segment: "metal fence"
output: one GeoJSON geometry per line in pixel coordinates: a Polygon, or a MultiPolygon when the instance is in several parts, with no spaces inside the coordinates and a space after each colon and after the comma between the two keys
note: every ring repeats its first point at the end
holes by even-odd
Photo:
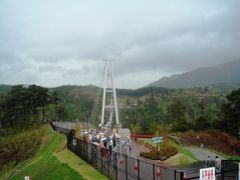
{"type": "MultiPolygon", "coordinates": [[[[220,171],[215,173],[216,179],[219,180],[238,180],[239,172],[239,162],[232,161],[228,160],[222,160],[221,169],[220,171]]],[[[185,179],[188,180],[199,180],[200,176],[199,171],[199,169],[195,169],[197,170],[189,171],[184,172],[185,179]]],[[[205,166],[201,167],[199,168],[205,168],[203,167],[205,166]]]]}
{"type": "Polygon", "coordinates": [[[179,180],[182,173],[172,169],[167,168],[161,167],[156,164],[151,163],[122,154],[111,151],[110,150],[91,143],[86,142],[68,135],[67,148],[87,162],[93,166],[102,173],[111,179],[128,180],[179,180]]]}
{"type": "MultiPolygon", "coordinates": [[[[156,164],[152,163],[142,160],[127,156],[123,154],[112,152],[110,150],[88,142],[75,138],[73,131],[67,128],[57,126],[50,122],[50,124],[54,130],[63,134],[67,135],[67,146],[69,150],[73,152],[98,170],[105,175],[111,179],[120,180],[183,180],[199,180],[199,169],[193,170],[180,171],[173,169],[162,167],[156,164]]],[[[239,167],[238,162],[230,161],[226,160],[222,160],[222,165],[221,172],[216,173],[216,180],[238,180],[239,167]]]]}

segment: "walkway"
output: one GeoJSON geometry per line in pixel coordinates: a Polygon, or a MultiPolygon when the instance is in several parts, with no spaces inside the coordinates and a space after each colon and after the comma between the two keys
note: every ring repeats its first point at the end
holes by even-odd
{"type": "Polygon", "coordinates": [[[148,149],[144,146],[144,145],[134,141],[134,139],[132,139],[132,148],[131,153],[128,153],[128,155],[135,158],[139,158],[140,156],[140,152],[147,152],[150,150],[148,149]]]}
{"type": "Polygon", "coordinates": [[[185,146],[187,147],[183,147],[188,150],[200,161],[205,161],[209,155],[212,158],[210,159],[215,159],[215,156],[217,156],[221,159],[225,159],[224,157],[217,154],[209,150],[203,148],[193,147],[189,147],[185,146]]]}

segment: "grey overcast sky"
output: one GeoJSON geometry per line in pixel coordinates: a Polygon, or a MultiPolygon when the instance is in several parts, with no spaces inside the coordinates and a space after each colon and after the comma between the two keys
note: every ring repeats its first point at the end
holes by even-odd
{"type": "Polygon", "coordinates": [[[201,67],[211,66],[225,62],[240,60],[240,0],[153,0],[149,1],[145,0],[71,0],[0,0],[0,84],[36,84],[51,87],[62,85],[83,85],[92,84],[99,85],[104,64],[103,59],[107,57],[115,58],[114,65],[116,86],[120,88],[138,88],[161,78],[161,77],[183,72],[201,67]]]}

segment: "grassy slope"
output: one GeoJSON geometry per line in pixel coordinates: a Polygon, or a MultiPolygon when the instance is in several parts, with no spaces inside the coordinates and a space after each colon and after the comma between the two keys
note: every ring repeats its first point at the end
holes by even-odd
{"type": "Polygon", "coordinates": [[[170,144],[176,147],[180,153],[192,159],[197,161],[198,160],[190,151],[186,149],[182,146],[176,143],[172,140],[170,138],[170,144]]]}
{"type": "MultiPolygon", "coordinates": [[[[91,177],[97,177],[106,178],[96,170],[91,171],[91,174],[86,174],[88,173],[83,174],[76,168],[72,167],[73,154],[67,150],[63,150],[65,156],[61,158],[61,162],[58,158],[62,155],[60,155],[61,152],[57,153],[60,154],[56,156],[56,152],[57,152],[63,148],[65,141],[65,136],[52,131],[50,128],[45,128],[45,136],[43,139],[43,144],[41,148],[35,157],[28,163],[27,163],[21,168],[19,173],[11,179],[24,179],[24,176],[29,175],[30,179],[43,180],[41,179],[48,180],[65,180],[80,179],[78,180],[85,179],[91,179],[91,177]]],[[[89,165],[87,165],[84,161],[82,162],[86,167],[86,169],[94,169],[89,165]]],[[[75,159],[81,161],[77,156],[75,159]]]]}
{"type": "Polygon", "coordinates": [[[171,140],[170,139],[170,144],[174,146],[178,149],[179,153],[171,158],[170,158],[165,162],[167,163],[174,166],[183,166],[194,163],[194,162],[198,161],[196,157],[188,150],[186,149],[182,146],[178,144],[171,140]]]}
{"type": "Polygon", "coordinates": [[[186,166],[195,162],[197,161],[195,161],[189,157],[181,153],[179,153],[175,155],[166,160],[165,163],[169,165],[170,166],[174,166],[181,167],[186,166]]]}
{"type": "Polygon", "coordinates": [[[84,177],[89,180],[103,180],[108,178],[98,172],[96,172],[96,168],[95,170],[92,166],[90,166],[84,161],[78,158],[75,154],[71,152],[66,149],[63,149],[65,150],[59,152],[55,154],[58,159],[62,162],[66,163],[71,166],[70,167],[79,172],[84,177]]]}

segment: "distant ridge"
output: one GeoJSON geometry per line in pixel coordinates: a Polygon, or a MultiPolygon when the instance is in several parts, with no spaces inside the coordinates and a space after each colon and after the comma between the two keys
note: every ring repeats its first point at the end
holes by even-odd
{"type": "Polygon", "coordinates": [[[10,91],[12,87],[12,85],[0,84],[0,93],[5,93],[10,91]]]}
{"type": "Polygon", "coordinates": [[[217,84],[239,84],[240,82],[240,61],[233,61],[231,62],[230,62],[214,66],[205,68],[202,68],[183,73],[184,74],[173,75],[169,77],[164,77],[146,86],[160,87],[171,88],[181,88],[200,87],[207,86],[217,84]]]}

